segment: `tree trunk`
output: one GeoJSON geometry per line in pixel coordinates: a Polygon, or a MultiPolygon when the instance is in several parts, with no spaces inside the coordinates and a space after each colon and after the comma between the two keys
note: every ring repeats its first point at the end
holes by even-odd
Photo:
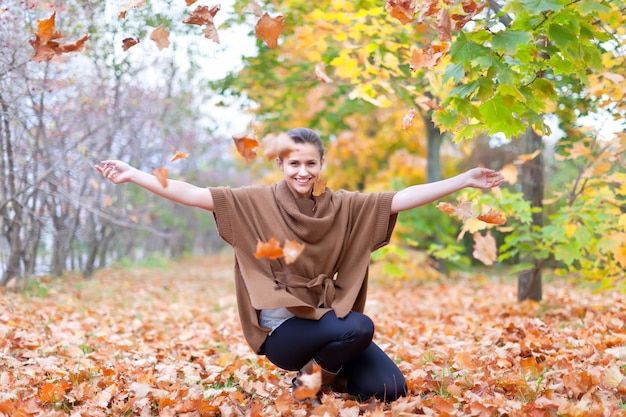
{"type": "Polygon", "coordinates": [[[440,158],[440,151],[443,137],[438,127],[435,126],[432,120],[432,112],[429,112],[424,119],[427,131],[427,182],[433,182],[442,180],[440,158]]]}
{"type": "MultiPolygon", "coordinates": [[[[543,222],[544,169],[542,150],[542,137],[531,128],[527,128],[526,132],[522,137],[520,143],[520,154],[531,154],[539,150],[538,155],[522,165],[522,187],[524,198],[531,203],[531,207],[542,209],[537,212],[532,214],[532,228],[543,228],[543,222]]],[[[533,263],[534,267],[528,270],[523,271],[518,274],[518,302],[529,299],[539,301],[542,299],[542,261],[534,258],[534,253],[530,252],[519,257],[521,262],[533,263]]]]}

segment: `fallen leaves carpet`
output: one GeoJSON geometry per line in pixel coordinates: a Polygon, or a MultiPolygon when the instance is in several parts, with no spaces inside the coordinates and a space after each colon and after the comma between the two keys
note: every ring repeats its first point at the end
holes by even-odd
{"type": "Polygon", "coordinates": [[[376,341],[399,365],[408,379],[409,395],[388,405],[374,400],[358,401],[336,393],[324,393],[322,406],[293,403],[288,390],[293,373],[278,370],[263,357],[255,356],[244,342],[237,317],[230,257],[211,257],[206,259],[172,263],[165,269],[107,269],[86,280],[75,276],[41,283],[22,292],[0,291],[0,416],[44,416],[318,416],[615,416],[626,415],[626,296],[618,293],[592,294],[559,282],[544,283],[544,301],[517,303],[515,280],[504,281],[461,279],[432,283],[391,283],[372,280],[366,311],[377,325],[376,341]]]}

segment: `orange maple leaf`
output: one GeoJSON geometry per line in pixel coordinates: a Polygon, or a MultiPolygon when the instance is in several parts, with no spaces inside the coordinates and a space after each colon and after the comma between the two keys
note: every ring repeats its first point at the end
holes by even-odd
{"type": "Polygon", "coordinates": [[[401,24],[405,24],[410,23],[414,21],[414,17],[417,10],[416,0],[387,0],[385,5],[385,9],[389,12],[391,16],[399,20],[401,24]]]}
{"type": "Polygon", "coordinates": [[[413,119],[415,118],[416,114],[416,108],[411,107],[408,111],[403,118],[402,128],[405,130],[413,126],[413,119]]]}
{"type": "Polygon", "coordinates": [[[293,396],[296,400],[301,401],[317,398],[317,396],[321,388],[322,378],[321,367],[317,364],[313,364],[312,371],[309,375],[304,373],[298,376],[298,385],[295,386],[293,390],[293,396]]]}
{"type": "Polygon", "coordinates": [[[132,47],[140,43],[140,39],[130,37],[128,38],[123,39],[122,44],[123,44],[122,47],[124,51],[126,51],[132,47]]]}
{"type": "Polygon", "coordinates": [[[280,15],[272,18],[266,11],[257,22],[255,26],[255,36],[265,42],[269,48],[274,49],[277,45],[278,38],[284,26],[284,16],[280,15]]]}
{"type": "Polygon", "coordinates": [[[496,242],[489,230],[484,236],[477,232],[473,234],[474,244],[472,256],[486,265],[493,265],[493,264],[497,258],[497,251],[496,242]]]}
{"type": "Polygon", "coordinates": [[[161,24],[152,31],[150,35],[150,39],[156,43],[158,49],[161,50],[169,47],[170,45],[169,36],[170,32],[164,28],[162,24],[161,24]]]}
{"type": "Polygon", "coordinates": [[[313,188],[312,195],[316,197],[322,195],[326,190],[327,180],[323,178],[320,175],[314,184],[313,188]]]}
{"type": "Polygon", "coordinates": [[[256,148],[260,145],[252,132],[247,132],[244,134],[232,137],[235,144],[237,150],[239,154],[249,162],[256,157],[256,148]]]}
{"type": "Polygon", "coordinates": [[[415,71],[420,68],[431,68],[435,66],[440,62],[441,58],[444,54],[444,51],[439,51],[432,53],[432,54],[424,49],[419,50],[417,49],[412,49],[412,53],[409,60],[410,70],[415,71]]]}
{"type": "Polygon", "coordinates": [[[167,188],[168,184],[168,181],[169,169],[164,167],[155,168],[152,172],[163,187],[163,188],[167,188]]]}
{"type": "Polygon", "coordinates": [[[259,240],[257,243],[256,251],[254,255],[257,259],[266,257],[272,260],[275,260],[284,256],[284,252],[277,238],[274,236],[267,242],[263,242],[259,240]]]}
{"type": "Polygon", "coordinates": [[[55,403],[60,401],[64,398],[66,391],[70,389],[73,385],[68,381],[61,381],[57,383],[47,383],[42,386],[39,390],[38,398],[44,403],[55,403]]]}
{"type": "Polygon", "coordinates": [[[305,244],[294,241],[287,239],[284,244],[283,251],[285,262],[287,264],[292,264],[300,255],[305,248],[305,244]]]}
{"type": "Polygon", "coordinates": [[[465,201],[456,206],[450,203],[446,202],[441,202],[436,205],[436,209],[437,208],[444,213],[456,216],[460,218],[464,221],[474,216],[474,213],[472,207],[472,203],[469,201],[465,201]]]}
{"type": "Polygon", "coordinates": [[[55,30],[55,20],[56,12],[53,12],[51,16],[47,19],[40,19],[37,24],[38,28],[35,34],[35,39],[28,40],[34,50],[31,60],[40,62],[44,61],[48,61],[52,59],[57,55],[64,53],[75,52],[81,51],[90,35],[85,35],[74,42],[68,43],[61,43],[56,40],[63,36],[55,30]]]}
{"type": "Polygon", "coordinates": [[[176,151],[174,155],[170,158],[170,162],[173,162],[180,159],[184,159],[189,157],[189,153],[187,153],[180,151],[176,151]]]}
{"type": "Polygon", "coordinates": [[[506,223],[506,219],[503,217],[501,212],[497,211],[492,208],[490,208],[488,212],[484,214],[479,215],[477,218],[482,221],[487,223],[501,225],[505,223],[506,223]]]}

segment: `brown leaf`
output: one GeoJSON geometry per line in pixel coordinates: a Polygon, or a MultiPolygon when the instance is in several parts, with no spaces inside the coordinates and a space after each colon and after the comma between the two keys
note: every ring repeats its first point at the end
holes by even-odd
{"type": "Polygon", "coordinates": [[[126,51],[132,47],[140,43],[140,39],[130,37],[128,38],[123,39],[122,43],[123,43],[122,47],[124,51],[126,51]]]}
{"type": "Polygon", "coordinates": [[[444,8],[440,11],[436,27],[436,32],[441,42],[447,42],[451,41],[452,35],[451,20],[449,10],[446,8],[444,8]]]}
{"type": "Polygon", "coordinates": [[[125,18],[128,10],[129,9],[133,8],[137,9],[145,7],[146,3],[146,0],[128,0],[123,4],[121,5],[119,15],[118,13],[118,18],[123,19],[125,18]]]}
{"type": "Polygon", "coordinates": [[[246,6],[244,7],[244,11],[249,10],[253,12],[257,17],[261,17],[263,13],[261,8],[259,4],[254,0],[250,0],[246,6]]]}
{"type": "Polygon", "coordinates": [[[266,257],[271,260],[275,260],[284,256],[283,250],[277,238],[274,236],[267,242],[263,242],[259,240],[257,244],[256,251],[254,255],[257,259],[266,257]]]}
{"type": "Polygon", "coordinates": [[[184,159],[189,157],[189,153],[187,153],[180,151],[176,151],[174,155],[170,158],[170,162],[173,162],[180,159],[184,159]]]}
{"type": "Polygon", "coordinates": [[[431,68],[435,66],[440,62],[441,58],[444,54],[443,52],[436,52],[431,54],[429,51],[422,49],[420,50],[416,49],[412,49],[412,53],[409,62],[411,71],[415,71],[420,68],[431,68]]]}
{"type": "Polygon", "coordinates": [[[260,145],[252,132],[248,132],[242,135],[233,136],[233,140],[235,144],[237,150],[240,155],[248,162],[252,161],[256,156],[256,148],[260,145]]]}
{"type": "Polygon", "coordinates": [[[210,9],[208,6],[202,5],[197,6],[195,10],[188,16],[182,22],[186,24],[201,25],[214,25],[214,17],[220,9],[221,5],[213,5],[210,9]]]}
{"type": "Polygon", "coordinates": [[[269,48],[273,49],[277,47],[278,42],[278,38],[284,26],[284,16],[280,15],[272,18],[266,11],[255,25],[255,36],[266,43],[269,48]]]}
{"type": "Polygon", "coordinates": [[[270,160],[278,157],[282,158],[294,149],[295,144],[291,138],[285,133],[279,133],[277,134],[269,134],[262,138],[259,145],[263,150],[263,154],[270,160]]]}
{"type": "Polygon", "coordinates": [[[416,108],[411,107],[408,111],[403,118],[403,121],[402,126],[403,130],[406,130],[413,126],[413,119],[415,118],[416,114],[416,108]]]}
{"type": "Polygon", "coordinates": [[[437,208],[444,213],[456,216],[462,219],[462,221],[468,221],[466,220],[474,216],[474,214],[471,201],[465,201],[456,206],[450,203],[446,202],[441,202],[436,205],[436,209],[437,208]]]}
{"type": "Polygon", "coordinates": [[[152,172],[153,174],[161,184],[163,188],[167,188],[168,184],[168,181],[169,169],[165,167],[161,167],[154,169],[152,172]]]}
{"type": "Polygon", "coordinates": [[[317,63],[315,66],[315,78],[320,81],[324,83],[328,83],[332,82],[332,79],[326,74],[325,70],[326,64],[324,63],[317,63]]]}
{"type": "Polygon", "coordinates": [[[158,49],[161,50],[169,47],[170,45],[169,36],[170,32],[164,28],[162,24],[161,24],[152,31],[150,35],[150,39],[156,43],[158,49]]]}
{"type": "Polygon", "coordinates": [[[496,242],[489,230],[484,236],[477,232],[473,234],[474,242],[474,246],[472,256],[486,265],[493,265],[497,258],[497,251],[496,242]]]}

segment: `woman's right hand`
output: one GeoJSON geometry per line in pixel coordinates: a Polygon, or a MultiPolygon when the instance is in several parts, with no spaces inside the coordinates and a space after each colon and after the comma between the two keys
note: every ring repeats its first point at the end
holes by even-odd
{"type": "Polygon", "coordinates": [[[115,184],[119,184],[131,181],[131,174],[134,168],[124,162],[116,160],[107,160],[105,161],[101,161],[101,165],[95,165],[96,170],[102,174],[104,178],[108,179],[115,184]]]}

